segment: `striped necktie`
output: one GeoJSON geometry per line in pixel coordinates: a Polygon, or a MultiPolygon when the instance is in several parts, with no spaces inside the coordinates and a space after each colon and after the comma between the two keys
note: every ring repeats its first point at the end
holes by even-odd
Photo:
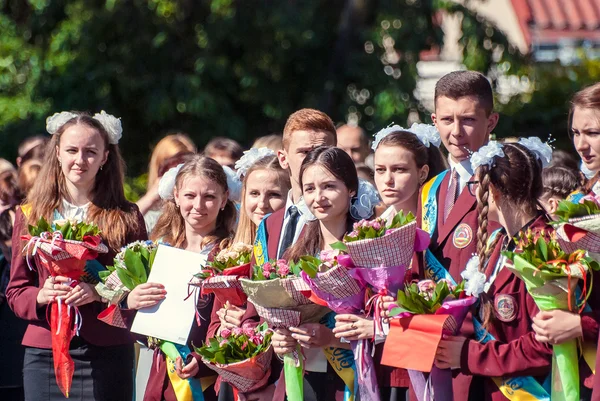
{"type": "Polygon", "coordinates": [[[444,213],[444,223],[445,223],[458,197],[459,191],[459,176],[457,170],[453,168],[450,183],[447,194],[445,202],[444,213]]]}

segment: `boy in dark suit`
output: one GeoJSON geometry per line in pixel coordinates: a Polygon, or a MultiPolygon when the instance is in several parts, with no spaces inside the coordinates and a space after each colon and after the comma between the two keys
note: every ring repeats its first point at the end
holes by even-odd
{"type": "Polygon", "coordinates": [[[257,264],[262,264],[270,259],[281,258],[284,253],[299,237],[306,223],[314,218],[307,208],[302,199],[302,189],[299,183],[299,173],[302,162],[307,154],[313,149],[321,145],[336,146],[336,131],[332,120],[325,113],[312,109],[302,109],[290,115],[284,128],[282,141],[283,149],[278,151],[278,158],[282,168],[288,170],[290,174],[292,188],[289,192],[285,208],[274,213],[262,221],[258,229],[254,256],[257,264]]]}

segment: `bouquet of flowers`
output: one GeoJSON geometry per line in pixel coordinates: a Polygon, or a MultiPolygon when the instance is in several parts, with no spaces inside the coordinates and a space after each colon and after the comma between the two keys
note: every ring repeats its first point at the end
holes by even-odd
{"type": "Polygon", "coordinates": [[[251,268],[250,263],[253,247],[242,243],[236,243],[231,247],[220,251],[212,262],[208,262],[207,267],[195,276],[190,285],[199,286],[201,289],[201,295],[214,293],[216,298],[220,300],[223,304],[227,301],[236,306],[241,306],[245,304],[247,298],[239,282],[239,278],[250,277],[251,268]]]}
{"type": "Polygon", "coordinates": [[[559,217],[559,221],[555,223],[558,242],[565,251],[571,253],[579,249],[583,249],[590,252],[591,256],[600,261],[600,197],[592,193],[583,197],[579,203],[573,203],[565,200],[561,201],[555,214],[559,217]]]}
{"type": "Polygon", "coordinates": [[[398,291],[397,302],[390,310],[390,315],[398,317],[390,321],[390,330],[384,346],[382,364],[407,369],[419,401],[427,399],[444,400],[452,400],[452,374],[450,370],[441,370],[433,366],[436,351],[443,334],[457,335],[471,305],[477,301],[476,297],[464,297],[464,284],[455,285],[447,280],[443,279],[436,283],[430,279],[407,285],[403,291],[398,291]],[[425,380],[424,372],[431,372],[428,380],[425,380]]]}
{"type": "MultiPolygon", "coordinates": [[[[254,266],[252,279],[240,279],[243,289],[261,317],[273,328],[281,328],[296,327],[302,323],[318,322],[329,310],[322,305],[314,304],[309,298],[311,294],[310,288],[298,275],[301,269],[298,264],[289,265],[285,260],[281,259],[276,261],[269,261],[261,266],[254,266]]],[[[292,354],[284,356],[284,364],[286,391],[289,401],[303,401],[303,362],[299,355],[299,349],[292,354]]]]}
{"type": "Polygon", "coordinates": [[[108,300],[111,305],[99,314],[98,318],[108,324],[118,327],[125,328],[127,327],[117,307],[118,303],[131,291],[137,286],[147,282],[148,278],[158,247],[154,242],[148,240],[146,241],[136,241],[127,245],[114,257],[113,266],[107,266],[107,270],[100,273],[101,282],[96,285],[96,289],[99,295],[108,300]]]}
{"type": "MultiPolygon", "coordinates": [[[[577,250],[571,253],[566,253],[555,239],[546,239],[543,232],[534,233],[530,230],[519,234],[518,241],[519,252],[502,252],[514,264],[507,267],[523,280],[529,293],[541,311],[557,309],[580,313],[585,305],[586,295],[586,277],[591,270],[600,270],[600,265],[582,250],[577,250]],[[578,302],[576,294],[579,280],[583,280],[582,299],[578,302]]],[[[552,399],[571,400],[579,400],[579,379],[577,339],[553,345],[552,382],[552,399]]]]}
{"type": "Polygon", "coordinates": [[[389,223],[384,218],[378,218],[374,220],[362,220],[354,224],[353,231],[345,236],[343,242],[331,245],[333,247],[345,251],[351,256],[355,266],[371,268],[389,266],[409,265],[413,254],[413,246],[417,230],[415,217],[410,211],[407,216],[400,210],[389,223]]]}
{"type": "MultiPolygon", "coordinates": [[[[97,226],[76,221],[64,220],[57,220],[51,226],[44,218],[40,218],[36,226],[28,225],[29,234],[20,238],[28,242],[24,249],[28,266],[32,270],[31,257],[35,260],[37,266],[47,269],[51,276],[65,276],[72,280],[68,284],[74,287],[85,273],[86,262],[97,258],[98,254],[108,252],[108,248],[101,242],[100,231],[97,226]]],[[[68,398],[74,370],[74,363],[69,354],[70,341],[82,325],[78,309],[75,306],[72,314],[70,305],[65,305],[60,297],[51,304],[50,320],[52,339],[52,346],[54,366],[57,383],[63,394],[68,398]]]]}
{"type": "Polygon", "coordinates": [[[208,340],[208,344],[195,349],[196,353],[200,355],[204,363],[213,370],[226,382],[234,386],[235,398],[240,400],[239,393],[247,393],[258,389],[266,384],[270,375],[272,354],[271,340],[272,332],[265,323],[264,323],[255,327],[245,326],[231,330],[223,329],[220,334],[208,340]]]}

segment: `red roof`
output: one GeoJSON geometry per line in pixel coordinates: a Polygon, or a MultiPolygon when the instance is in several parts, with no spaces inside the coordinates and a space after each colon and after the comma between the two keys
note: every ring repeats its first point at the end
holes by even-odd
{"type": "Polygon", "coordinates": [[[526,41],[529,46],[533,44],[552,44],[562,39],[589,40],[600,41],[600,0],[511,0],[526,41]]]}

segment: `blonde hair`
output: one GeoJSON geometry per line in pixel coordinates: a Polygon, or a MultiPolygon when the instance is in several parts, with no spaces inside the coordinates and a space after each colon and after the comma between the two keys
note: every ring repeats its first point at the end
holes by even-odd
{"type": "Polygon", "coordinates": [[[260,148],[265,147],[270,149],[276,152],[282,149],[282,135],[276,134],[271,134],[273,135],[268,135],[257,138],[253,144],[251,148],[260,148]]]}
{"type": "Polygon", "coordinates": [[[22,162],[19,168],[18,173],[18,185],[21,190],[24,194],[28,194],[32,188],[41,170],[43,164],[42,160],[36,159],[29,159],[22,162]]]}
{"type": "Polygon", "coordinates": [[[46,148],[44,159],[38,178],[27,196],[27,202],[31,207],[31,211],[28,217],[28,222],[37,222],[41,216],[51,221],[55,210],[60,207],[62,199],[67,196],[66,179],[61,169],[55,149],[59,147],[62,134],[71,126],[82,125],[96,130],[103,138],[105,148],[108,152],[108,157],[102,169],[97,172],[91,194],[91,201],[88,211],[88,221],[97,225],[102,231],[102,237],[110,248],[117,251],[126,243],[128,233],[139,229],[139,224],[137,208],[125,198],[123,187],[125,164],[121,156],[118,146],[108,142],[108,134],[100,122],[86,113],[76,113],[75,117],[65,123],[52,137],[49,144],[46,148]]]}
{"type": "Polygon", "coordinates": [[[247,179],[252,172],[263,170],[277,173],[279,184],[282,188],[285,196],[291,187],[290,178],[288,172],[282,169],[276,156],[267,156],[260,159],[251,166],[244,177],[242,185],[242,191],[240,213],[238,225],[236,231],[235,237],[233,242],[236,243],[241,242],[247,244],[253,244],[256,238],[256,234],[257,226],[250,218],[245,211],[245,204],[247,179]]]}
{"type": "MultiPolygon", "coordinates": [[[[185,221],[174,199],[164,201],[163,212],[152,232],[152,238],[155,240],[161,239],[172,246],[180,248],[182,247],[186,239],[185,221]]],[[[221,188],[224,194],[228,189],[227,182],[227,177],[222,167],[214,160],[208,157],[200,155],[195,155],[183,165],[176,177],[175,182],[175,186],[178,190],[186,179],[190,177],[203,177],[217,184],[221,188]]],[[[233,235],[237,216],[237,211],[235,206],[232,201],[227,200],[225,207],[218,213],[215,230],[212,233],[204,238],[202,245],[220,242],[220,248],[223,249],[227,247],[233,235]]]]}
{"type": "Polygon", "coordinates": [[[148,183],[147,188],[150,189],[159,177],[159,171],[164,162],[173,157],[181,153],[196,153],[197,151],[196,145],[193,142],[186,134],[180,133],[174,133],[166,136],[159,141],[154,148],[151,157],[148,170],[148,183]]]}

